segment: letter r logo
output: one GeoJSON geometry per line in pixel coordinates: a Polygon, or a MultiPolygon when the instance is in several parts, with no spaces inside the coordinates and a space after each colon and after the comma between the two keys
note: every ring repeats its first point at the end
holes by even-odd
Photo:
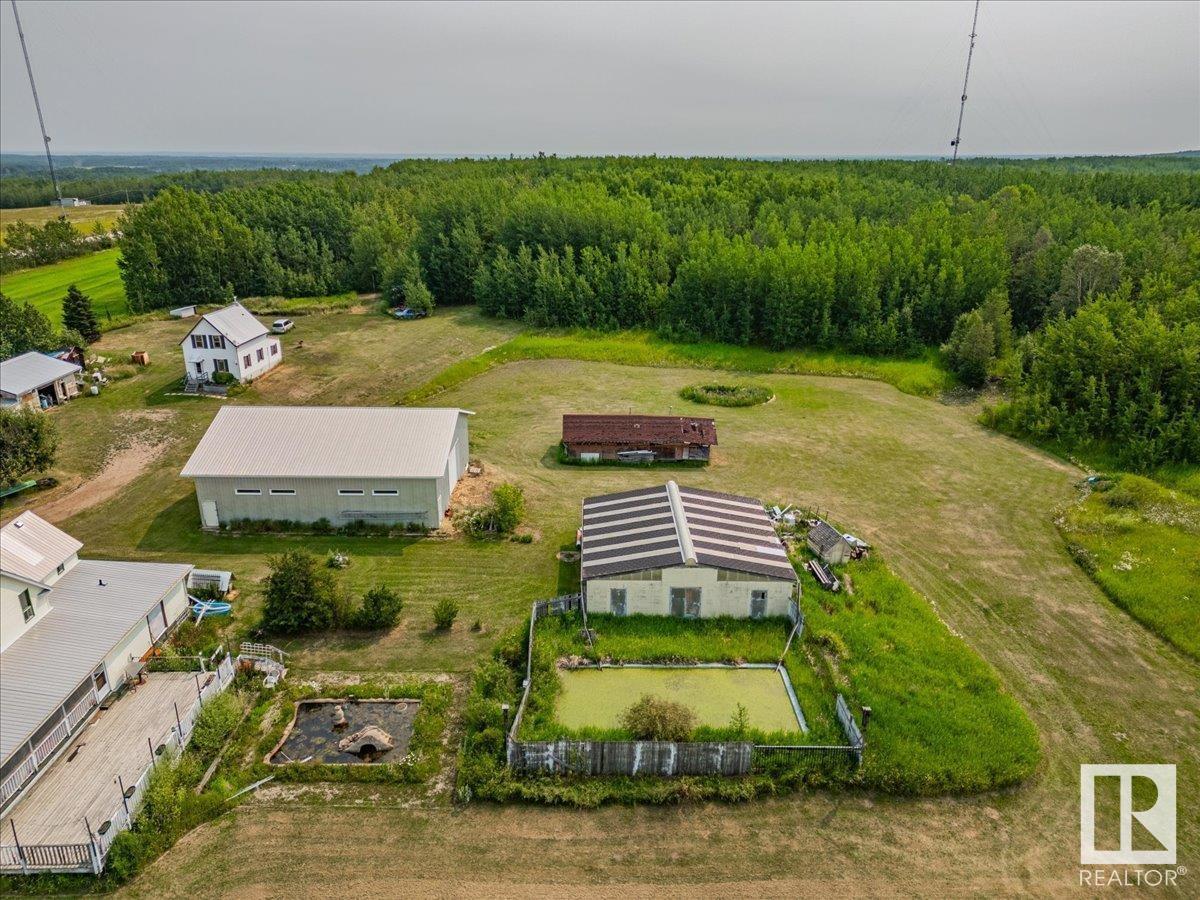
{"type": "Polygon", "coordinates": [[[1081,766],[1080,803],[1080,860],[1082,865],[1174,865],[1176,860],[1176,766],[1169,764],[1085,764],[1081,766]],[[1096,849],[1096,778],[1115,777],[1119,779],[1120,819],[1120,849],[1096,849]],[[1145,809],[1134,809],[1133,782],[1135,777],[1147,778],[1154,782],[1158,792],[1153,805],[1145,809]],[[1162,849],[1133,850],[1133,824],[1135,820],[1162,845],[1162,849]]]}

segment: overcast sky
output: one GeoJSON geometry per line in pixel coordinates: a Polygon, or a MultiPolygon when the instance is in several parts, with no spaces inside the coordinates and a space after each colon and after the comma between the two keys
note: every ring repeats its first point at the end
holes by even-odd
{"type": "MultiPolygon", "coordinates": [[[[46,118],[57,151],[403,154],[573,154],[868,155],[943,154],[953,135],[973,6],[972,1],[881,3],[452,3],[55,2],[18,0],[46,118]]],[[[1200,147],[1200,2],[986,2],[982,3],[962,147],[967,154],[1161,152],[1200,147]]],[[[0,147],[11,151],[40,149],[40,137],[8,0],[0,9],[0,147]]]]}

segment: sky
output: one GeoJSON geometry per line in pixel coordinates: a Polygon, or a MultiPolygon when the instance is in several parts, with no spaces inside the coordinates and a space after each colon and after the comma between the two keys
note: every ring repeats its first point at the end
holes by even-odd
{"type": "MultiPolygon", "coordinates": [[[[974,5],[972,1],[868,3],[642,3],[64,2],[17,0],[55,152],[152,152],[403,155],[616,154],[807,156],[944,155],[953,137],[974,5]]],[[[1200,148],[1200,2],[1001,2],[983,0],[961,144],[963,154],[1127,154],[1200,148]]],[[[11,7],[0,8],[0,151],[40,150],[41,144],[11,7]]]]}

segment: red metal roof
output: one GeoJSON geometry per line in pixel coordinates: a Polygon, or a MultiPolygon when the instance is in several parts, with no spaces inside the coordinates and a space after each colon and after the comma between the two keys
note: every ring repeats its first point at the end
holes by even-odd
{"type": "Polygon", "coordinates": [[[675,416],[592,414],[564,414],[563,419],[562,440],[568,444],[626,444],[642,446],[673,446],[688,445],[711,446],[718,444],[714,420],[710,418],[675,416]]]}

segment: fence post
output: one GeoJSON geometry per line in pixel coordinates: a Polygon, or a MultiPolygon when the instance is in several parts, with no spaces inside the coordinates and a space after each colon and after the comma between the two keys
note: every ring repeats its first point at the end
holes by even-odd
{"type": "Polygon", "coordinates": [[[183,732],[177,703],[173,700],[173,704],[176,721],[177,729],[181,746],[182,748],[183,738],[183,732]]]}
{"type": "Polygon", "coordinates": [[[22,870],[23,875],[29,875],[24,849],[19,841],[15,827],[15,821],[10,817],[10,824],[13,836],[22,870]]]}

